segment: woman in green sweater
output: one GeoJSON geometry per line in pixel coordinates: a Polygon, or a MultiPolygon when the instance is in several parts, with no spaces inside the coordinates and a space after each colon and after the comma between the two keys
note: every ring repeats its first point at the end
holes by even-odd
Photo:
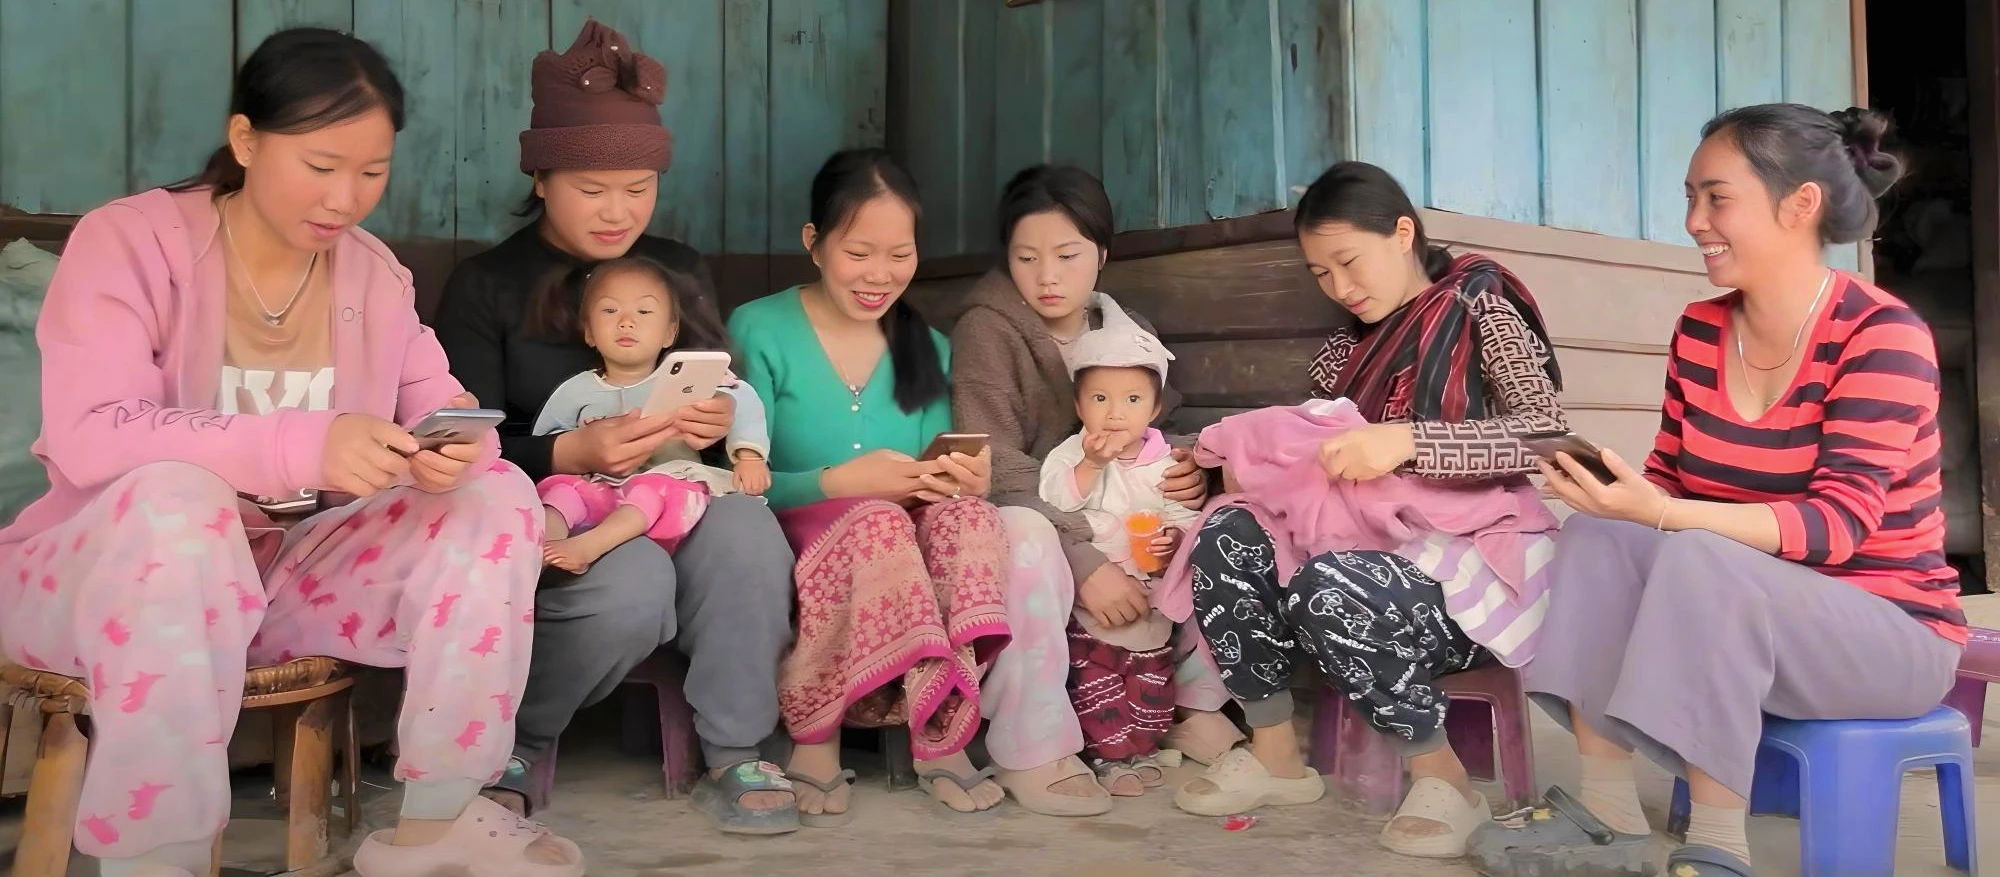
{"type": "Polygon", "coordinates": [[[773,485],[767,494],[795,551],[799,628],[796,644],[781,666],[779,700],[784,720],[797,745],[787,773],[797,784],[802,824],[831,825],[846,821],[851,772],[839,766],[840,729],[844,722],[866,727],[908,723],[919,774],[934,797],[958,812],[982,811],[1000,802],[1004,792],[962,752],[980,726],[979,677],[1009,637],[1001,588],[1009,566],[1008,542],[998,511],[983,499],[990,483],[990,452],[914,460],[935,435],[950,430],[947,341],[898,300],[915,273],[919,202],[915,182],[880,149],[835,153],[814,177],[803,241],[820,270],[819,280],[745,304],[728,324],[741,358],[741,374],[766,402],[772,435],[773,485]]]}

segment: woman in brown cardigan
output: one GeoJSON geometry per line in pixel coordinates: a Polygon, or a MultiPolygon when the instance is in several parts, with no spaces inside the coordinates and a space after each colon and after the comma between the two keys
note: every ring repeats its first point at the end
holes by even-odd
{"type": "MultiPolygon", "coordinates": [[[[1081,514],[1061,512],[1039,499],[1041,459],[1080,428],[1064,349],[1085,331],[1131,321],[1150,332],[1150,324],[1095,288],[1114,231],[1110,202],[1099,180],[1075,167],[1043,165],[1023,170],[1008,184],[1001,198],[1002,267],[981,278],[952,333],[954,428],[989,435],[992,449],[992,501],[1005,511],[1032,510],[1047,523],[1009,529],[1017,554],[1062,549],[1073,575],[1050,593],[1007,594],[1013,640],[995,662],[982,687],[994,721],[985,739],[999,782],[1029,810],[1050,815],[1088,815],[1109,810],[1109,795],[1079,758],[1083,734],[1064,690],[1068,674],[1067,626],[1076,602],[1107,627],[1143,617],[1150,606],[1141,585],[1091,546],[1092,530],[1081,514]]],[[[1228,698],[1206,653],[1195,650],[1182,659],[1176,674],[1180,720],[1164,744],[1206,764],[1240,739],[1236,727],[1216,711],[1228,698]]],[[[1208,494],[1203,474],[1178,450],[1176,463],[1162,486],[1168,497],[1198,509],[1208,494]]],[[[1178,405],[1178,393],[1163,387],[1162,420],[1178,405]]]]}

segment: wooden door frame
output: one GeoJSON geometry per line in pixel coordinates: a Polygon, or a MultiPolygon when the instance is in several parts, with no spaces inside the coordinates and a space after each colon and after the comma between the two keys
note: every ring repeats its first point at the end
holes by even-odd
{"type": "Polygon", "coordinates": [[[2000,586],[2000,0],[1967,0],[1967,65],[1972,191],[1974,374],[1981,487],[1980,511],[1985,572],[1988,589],[2000,586]]]}

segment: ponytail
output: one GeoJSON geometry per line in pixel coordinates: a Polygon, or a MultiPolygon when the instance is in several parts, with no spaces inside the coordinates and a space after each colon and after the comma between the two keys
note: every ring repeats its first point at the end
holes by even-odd
{"type": "Polygon", "coordinates": [[[895,380],[894,393],[898,405],[905,413],[914,413],[945,395],[948,390],[948,384],[937,348],[931,337],[931,329],[909,305],[899,299],[891,305],[886,321],[885,332],[895,380]]]}
{"type": "Polygon", "coordinates": [[[193,177],[168,186],[169,191],[179,192],[203,187],[210,188],[216,198],[243,189],[245,178],[245,169],[236,159],[233,151],[226,143],[212,153],[202,171],[193,177]]]}

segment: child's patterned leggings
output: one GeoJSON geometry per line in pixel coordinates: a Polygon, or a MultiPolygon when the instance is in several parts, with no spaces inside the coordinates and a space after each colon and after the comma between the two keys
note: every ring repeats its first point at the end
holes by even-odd
{"type": "Polygon", "coordinates": [[[91,744],[78,816],[76,846],[89,856],[122,858],[141,855],[164,844],[207,840],[227,824],[231,799],[226,748],[238,716],[245,668],[316,654],[376,667],[405,667],[407,689],[398,726],[398,780],[495,780],[510,757],[515,709],[527,678],[543,522],[530,479],[513,466],[498,461],[453,492],[436,495],[401,487],[313,516],[281,535],[267,530],[252,549],[232,487],[207,470],[181,463],[152,463],[120,477],[74,517],[23,543],[0,548],[0,642],[7,657],[23,665],[83,677],[91,688],[91,744]]]}
{"type": "Polygon", "coordinates": [[[618,485],[579,476],[562,474],[546,477],[536,487],[542,502],[561,516],[572,535],[596,526],[621,505],[629,505],[640,511],[646,523],[645,535],[672,552],[695,527],[711,500],[707,487],[699,483],[660,474],[637,475],[618,485]]]}
{"type": "Polygon", "coordinates": [[[1176,701],[1174,680],[1176,658],[1172,644],[1145,651],[1133,651],[1103,642],[1072,621],[1068,631],[1070,650],[1070,695],[1085,738],[1085,757],[1118,762],[1157,754],[1160,741],[1171,728],[1176,701]]]}

